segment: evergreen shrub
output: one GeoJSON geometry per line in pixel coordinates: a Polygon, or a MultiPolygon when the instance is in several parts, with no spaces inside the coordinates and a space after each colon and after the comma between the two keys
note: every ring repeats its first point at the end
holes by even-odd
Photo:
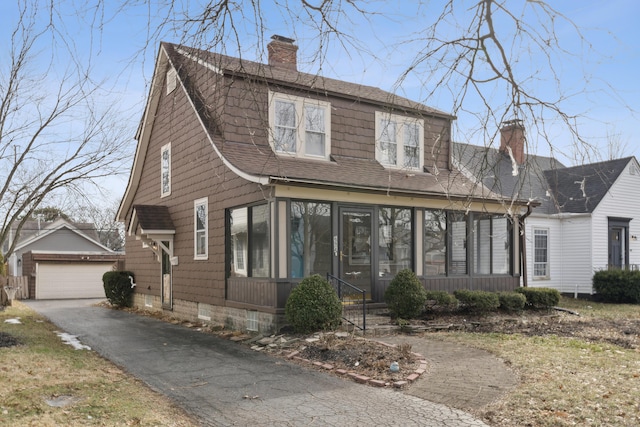
{"type": "Polygon", "coordinates": [[[515,292],[523,294],[525,296],[526,300],[525,308],[542,309],[550,309],[553,307],[558,305],[561,296],[558,290],[550,288],[540,288],[523,287],[515,289],[515,292]]]}
{"type": "Polygon", "coordinates": [[[132,297],[134,290],[132,285],[133,273],[128,271],[110,271],[103,274],[102,280],[107,300],[113,305],[120,308],[125,307],[130,307],[132,302],[132,297]]]}
{"type": "Polygon", "coordinates": [[[512,292],[499,292],[498,294],[500,305],[500,309],[504,311],[511,312],[518,312],[523,310],[525,306],[526,302],[526,297],[522,293],[512,292]]]}
{"type": "Polygon", "coordinates": [[[496,311],[500,305],[498,294],[493,292],[461,289],[454,292],[455,298],[459,301],[461,308],[473,313],[486,313],[496,311]]]}
{"type": "Polygon", "coordinates": [[[292,291],[287,300],[285,307],[285,315],[288,322],[296,332],[303,333],[307,333],[322,330],[331,330],[336,328],[340,325],[342,312],[342,305],[337,294],[329,282],[319,275],[313,275],[302,280],[292,291]]]}
{"type": "Polygon", "coordinates": [[[390,283],[384,294],[384,299],[390,312],[397,318],[410,319],[417,317],[423,312],[426,300],[426,292],[422,284],[414,272],[408,269],[404,269],[396,274],[390,283]]]}
{"type": "Polygon", "coordinates": [[[446,310],[452,310],[457,308],[458,302],[454,295],[449,293],[446,291],[441,291],[431,290],[426,292],[426,301],[433,301],[431,308],[437,307],[446,310]]]}
{"type": "Polygon", "coordinates": [[[640,271],[620,270],[603,270],[595,273],[593,277],[593,287],[600,300],[611,303],[629,303],[636,304],[640,303],[640,271]]]}

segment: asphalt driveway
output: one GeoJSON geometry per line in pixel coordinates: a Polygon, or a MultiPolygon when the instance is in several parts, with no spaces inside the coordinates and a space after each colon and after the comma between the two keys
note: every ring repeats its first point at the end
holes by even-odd
{"type": "Polygon", "coordinates": [[[311,370],[253,351],[246,347],[214,336],[152,318],[94,306],[95,300],[27,301],[23,302],[49,319],[61,329],[78,337],[81,342],[146,383],[153,389],[169,397],[198,419],[203,426],[255,425],[264,426],[334,426],[437,426],[454,427],[487,426],[466,413],[393,390],[373,388],[311,370]]]}

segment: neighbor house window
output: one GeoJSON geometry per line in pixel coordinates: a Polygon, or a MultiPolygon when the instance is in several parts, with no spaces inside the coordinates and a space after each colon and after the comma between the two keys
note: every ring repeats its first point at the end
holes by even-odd
{"type": "Polygon", "coordinates": [[[447,228],[447,218],[446,211],[440,210],[426,210],[424,213],[424,240],[425,262],[425,274],[429,276],[446,275],[446,269],[447,228]]]}
{"type": "Polygon", "coordinates": [[[382,164],[388,167],[395,168],[418,170],[422,169],[423,165],[423,151],[424,129],[423,120],[391,114],[376,112],[376,159],[382,164]]]}
{"type": "Polygon", "coordinates": [[[161,197],[169,196],[171,192],[171,143],[164,145],[161,149],[161,197]]]}
{"type": "Polygon", "coordinates": [[[208,259],[208,197],[194,201],[194,259],[208,259]]]}
{"type": "Polygon", "coordinates": [[[326,273],[331,271],[331,262],[332,258],[331,249],[332,242],[331,225],[331,206],[327,203],[300,201],[291,201],[290,218],[290,234],[291,278],[301,278],[310,276],[314,274],[326,275],[326,273]]]}
{"type": "Polygon", "coordinates": [[[270,268],[270,242],[269,213],[268,204],[229,210],[230,251],[229,270],[232,277],[269,277],[270,268]]]}
{"type": "Polygon", "coordinates": [[[270,141],[272,147],[276,153],[313,158],[328,159],[330,152],[330,103],[322,101],[282,94],[269,92],[270,102],[269,117],[271,130],[270,141]]]}
{"type": "Polygon", "coordinates": [[[534,278],[549,278],[549,233],[548,229],[534,229],[533,234],[534,241],[533,250],[534,254],[533,273],[534,278]]]}
{"type": "Polygon", "coordinates": [[[379,272],[381,277],[393,277],[399,272],[404,269],[409,269],[413,268],[413,240],[412,213],[411,209],[391,207],[383,207],[379,209],[378,232],[379,233],[378,242],[379,272]]]}
{"type": "Polygon", "coordinates": [[[510,255],[509,222],[505,215],[474,214],[472,228],[473,232],[474,252],[474,273],[479,274],[505,274],[509,273],[510,255]]]}

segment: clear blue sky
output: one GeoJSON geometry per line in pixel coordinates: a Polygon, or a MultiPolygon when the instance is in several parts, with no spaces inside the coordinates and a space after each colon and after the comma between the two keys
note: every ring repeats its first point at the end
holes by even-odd
{"type": "MultiPolygon", "coordinates": [[[[640,144],[635,131],[640,128],[640,27],[637,23],[640,12],[640,3],[636,0],[612,0],[606,1],[550,1],[577,25],[592,49],[578,43],[574,31],[566,24],[560,25],[558,34],[561,44],[571,55],[553,64],[562,75],[559,83],[545,78],[545,74],[533,69],[534,78],[529,84],[539,93],[551,95],[555,92],[574,93],[562,106],[569,112],[588,116],[578,123],[581,135],[598,148],[601,158],[606,159],[608,142],[612,138],[624,148],[617,154],[640,156],[640,144]]],[[[376,61],[366,52],[359,52],[352,46],[331,45],[327,56],[322,62],[308,55],[317,48],[318,39],[308,26],[290,20],[289,16],[264,2],[266,31],[262,36],[267,41],[273,33],[295,38],[300,48],[300,68],[306,71],[344,80],[381,87],[386,90],[394,90],[398,75],[406,67],[419,44],[406,43],[399,45],[393,44],[418,29],[422,19],[407,15],[404,1],[376,2],[381,17],[374,17],[368,22],[355,16],[348,27],[358,38],[353,41],[382,60],[376,61]]],[[[113,96],[110,100],[130,112],[130,122],[122,125],[130,127],[132,139],[142,114],[159,41],[153,38],[148,46],[147,11],[146,7],[136,7],[112,16],[113,10],[106,10],[107,20],[101,30],[90,31],[91,10],[79,16],[66,9],[59,18],[65,25],[65,32],[71,36],[79,50],[92,53],[93,71],[95,79],[106,79],[113,96]]],[[[452,97],[446,88],[435,92],[429,99],[423,99],[430,89],[429,80],[413,76],[407,79],[397,91],[401,94],[447,112],[451,110],[452,97]]],[[[0,45],[0,60],[6,61],[9,30],[16,22],[16,8],[13,2],[0,2],[0,45]]],[[[562,148],[555,154],[566,164],[577,163],[571,158],[570,135],[563,129],[551,126],[552,145],[562,148]]],[[[262,61],[253,25],[239,28],[243,43],[243,57],[262,61]]],[[[466,130],[476,125],[472,115],[458,114],[458,130],[455,135],[457,141],[484,144],[479,136],[466,130]]],[[[429,17],[442,1],[426,2],[419,12],[429,17]]],[[[114,194],[124,191],[126,180],[114,180],[114,194]]],[[[537,143],[538,154],[549,155],[547,144],[537,143]]],[[[167,41],[179,41],[176,36],[165,33],[159,37],[167,41]]],[[[481,108],[479,104],[471,104],[468,109],[481,108]]]]}

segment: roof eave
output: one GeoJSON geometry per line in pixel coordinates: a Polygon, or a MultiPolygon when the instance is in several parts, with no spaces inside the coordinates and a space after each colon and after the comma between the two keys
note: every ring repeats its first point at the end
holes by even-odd
{"type": "Polygon", "coordinates": [[[276,184],[280,183],[289,184],[293,183],[303,185],[323,186],[328,187],[353,190],[381,192],[381,191],[396,194],[400,194],[405,195],[431,197],[439,199],[451,199],[459,201],[481,202],[506,203],[519,206],[526,206],[533,202],[526,200],[515,200],[504,198],[492,198],[479,196],[451,195],[438,192],[400,189],[396,188],[357,185],[335,182],[331,182],[276,176],[270,176],[269,180],[271,184],[276,184]]]}
{"type": "Polygon", "coordinates": [[[125,222],[125,218],[133,203],[135,191],[140,182],[144,160],[149,142],[151,133],[148,129],[150,129],[154,123],[160,96],[161,85],[160,84],[161,79],[160,70],[164,68],[169,59],[163,44],[161,44],[159,50],[146,106],[135,136],[137,142],[134,160],[126,189],[116,215],[116,221],[125,222]]]}

